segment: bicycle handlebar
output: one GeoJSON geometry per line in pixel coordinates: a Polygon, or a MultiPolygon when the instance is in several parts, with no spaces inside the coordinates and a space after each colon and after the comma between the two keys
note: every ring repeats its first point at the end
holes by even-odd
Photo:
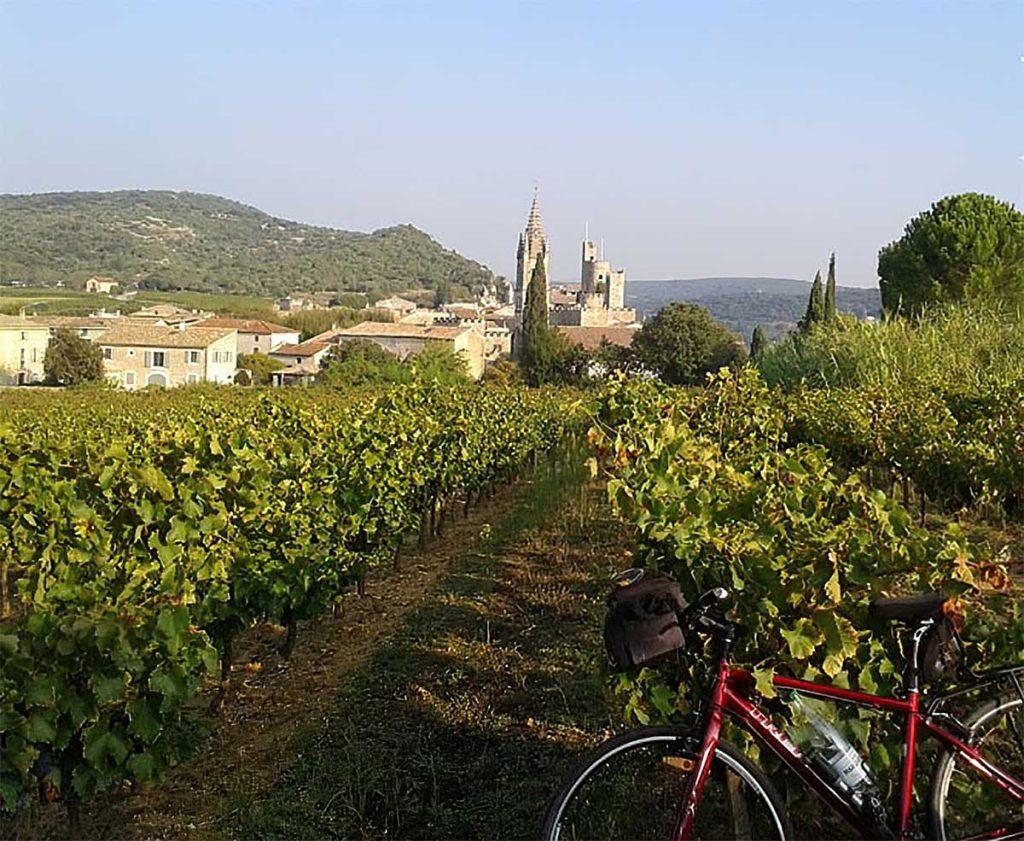
{"type": "Polygon", "coordinates": [[[680,615],[681,623],[685,632],[695,630],[733,639],[738,627],[733,623],[725,620],[723,614],[731,599],[729,591],[721,587],[716,587],[703,593],[697,600],[684,609],[680,615]]]}

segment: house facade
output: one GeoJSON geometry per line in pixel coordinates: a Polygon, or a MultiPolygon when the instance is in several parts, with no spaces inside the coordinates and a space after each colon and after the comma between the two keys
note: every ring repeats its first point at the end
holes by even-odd
{"type": "Polygon", "coordinates": [[[314,371],[318,370],[323,359],[333,346],[330,342],[312,339],[302,343],[282,345],[270,353],[271,358],[289,367],[297,365],[302,367],[308,371],[314,371]]]}
{"type": "Polygon", "coordinates": [[[291,328],[263,320],[214,317],[201,322],[203,327],[235,329],[238,335],[237,353],[246,355],[257,353],[268,355],[280,346],[290,344],[298,344],[300,340],[300,332],[291,328]]]}
{"type": "Polygon", "coordinates": [[[233,329],[198,327],[173,328],[161,326],[116,325],[94,341],[102,349],[104,369],[108,379],[126,389],[133,390],[151,386],[171,387],[208,382],[227,384],[233,383],[237,361],[237,333],[233,329]]]}
{"type": "Polygon", "coordinates": [[[87,292],[103,294],[111,294],[115,288],[120,284],[114,279],[110,277],[95,276],[90,278],[86,281],[85,288],[87,292]]]}
{"type": "Polygon", "coordinates": [[[49,327],[35,323],[24,317],[14,317],[0,314],[0,385],[28,384],[42,381],[44,377],[44,360],[50,337],[49,327]]]}
{"type": "Polygon", "coordinates": [[[477,324],[454,326],[427,326],[397,323],[364,322],[348,328],[332,331],[335,341],[343,341],[347,339],[363,339],[371,341],[392,353],[401,360],[417,355],[432,343],[443,343],[465,360],[468,374],[478,380],[483,374],[486,356],[486,344],[482,328],[477,324]]]}

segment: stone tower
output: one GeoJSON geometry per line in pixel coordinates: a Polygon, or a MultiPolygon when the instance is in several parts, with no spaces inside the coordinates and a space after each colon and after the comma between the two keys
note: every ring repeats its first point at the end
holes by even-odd
{"type": "Polygon", "coordinates": [[[516,280],[514,296],[515,312],[517,317],[521,316],[524,308],[527,290],[538,255],[543,255],[543,262],[549,282],[549,291],[551,282],[548,243],[541,220],[538,193],[535,189],[527,224],[518,241],[516,280]]]}
{"type": "Polygon", "coordinates": [[[613,270],[609,261],[599,258],[598,251],[594,243],[585,238],[582,248],[581,275],[581,303],[592,308],[601,306],[606,309],[624,309],[624,298],[625,270],[613,270]]]}

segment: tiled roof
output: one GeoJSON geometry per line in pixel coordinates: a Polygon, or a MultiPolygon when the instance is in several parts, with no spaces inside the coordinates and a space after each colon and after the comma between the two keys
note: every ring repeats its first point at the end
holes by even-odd
{"type": "Polygon", "coordinates": [[[331,343],[314,339],[310,339],[305,342],[297,344],[286,344],[278,347],[271,351],[269,355],[274,356],[313,356],[318,353],[331,347],[331,343]]]}
{"type": "Polygon", "coordinates": [[[573,344],[582,346],[588,349],[596,349],[605,341],[610,343],[628,347],[631,343],[636,332],[635,328],[619,326],[602,327],[559,326],[556,328],[573,344]]]}
{"type": "Polygon", "coordinates": [[[363,337],[367,338],[380,337],[452,340],[474,328],[467,326],[427,326],[401,323],[363,322],[351,327],[336,331],[339,337],[363,337]]]}
{"type": "Polygon", "coordinates": [[[30,319],[0,314],[0,328],[13,329],[11,328],[32,329],[36,329],[47,326],[30,319]]]}
{"type": "Polygon", "coordinates": [[[135,317],[156,318],[182,317],[184,318],[201,317],[202,314],[193,312],[189,310],[179,307],[173,304],[158,304],[138,310],[133,314],[135,317]]]}
{"type": "Polygon", "coordinates": [[[378,308],[416,309],[415,302],[396,296],[392,296],[378,301],[372,306],[378,308]]]}
{"type": "Polygon", "coordinates": [[[168,348],[204,348],[219,340],[236,333],[234,329],[193,326],[180,330],[168,327],[141,325],[125,325],[117,324],[99,337],[96,343],[108,346],[126,346],[168,348]]]}
{"type": "Polygon", "coordinates": [[[552,289],[549,294],[551,304],[556,305],[573,305],[577,303],[577,300],[575,294],[569,294],[557,289],[552,289]]]}
{"type": "Polygon", "coordinates": [[[44,326],[52,328],[106,328],[125,323],[132,323],[123,317],[111,315],[107,317],[79,316],[37,316],[29,319],[38,326],[44,326]]]}
{"type": "Polygon", "coordinates": [[[207,327],[230,328],[235,329],[239,332],[266,335],[277,333],[298,333],[298,330],[263,320],[257,319],[246,319],[213,317],[203,321],[202,326],[207,327]]]}

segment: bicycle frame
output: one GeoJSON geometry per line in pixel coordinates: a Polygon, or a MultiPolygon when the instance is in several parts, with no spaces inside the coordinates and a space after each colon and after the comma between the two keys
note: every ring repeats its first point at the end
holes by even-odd
{"type": "MultiPolygon", "coordinates": [[[[863,816],[815,770],[808,759],[750,698],[754,685],[753,676],[747,671],[730,667],[725,656],[720,659],[706,714],[703,740],[684,793],[673,841],[688,841],[719,738],[725,712],[729,714],[758,741],[769,748],[837,813],[866,838],[877,837],[878,828],[865,826],[863,816]]],[[[812,696],[876,709],[902,715],[904,724],[903,758],[900,775],[896,835],[900,839],[910,839],[913,776],[919,730],[924,729],[928,734],[959,754],[976,773],[995,784],[1014,800],[1024,803],[1024,783],[988,762],[977,750],[934,722],[927,713],[922,714],[920,694],[916,689],[908,690],[906,699],[871,694],[775,675],[773,685],[780,690],[790,690],[812,696]]]]}

